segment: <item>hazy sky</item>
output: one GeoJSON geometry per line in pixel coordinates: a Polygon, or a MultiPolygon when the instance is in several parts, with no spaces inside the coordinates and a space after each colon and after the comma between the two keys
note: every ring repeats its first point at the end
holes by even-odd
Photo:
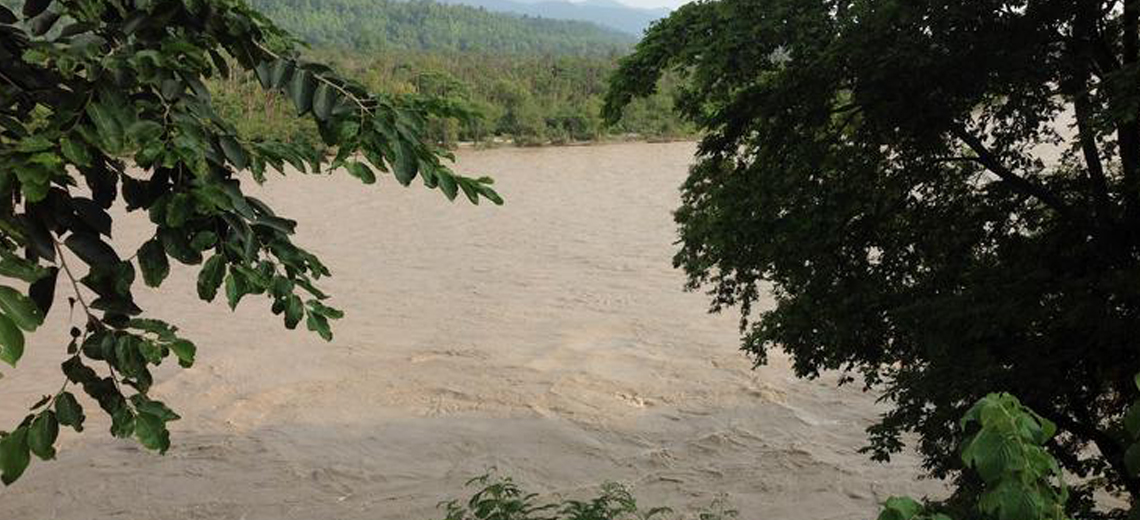
{"type": "Polygon", "coordinates": [[[664,7],[673,9],[687,2],[689,0],[615,0],[620,3],[634,7],[647,8],[653,8],[664,7]]]}

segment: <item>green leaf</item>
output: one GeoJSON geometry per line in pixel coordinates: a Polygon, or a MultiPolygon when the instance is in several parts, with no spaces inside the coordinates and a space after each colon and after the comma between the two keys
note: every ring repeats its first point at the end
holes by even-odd
{"type": "Polygon", "coordinates": [[[493,203],[497,205],[502,205],[504,202],[500,195],[493,189],[485,184],[478,184],[477,191],[493,203]]]}
{"type": "Polygon", "coordinates": [[[196,346],[190,341],[183,339],[179,339],[170,343],[169,347],[178,359],[181,367],[188,368],[192,366],[194,362],[196,353],[196,346]]]}
{"type": "Polygon", "coordinates": [[[55,410],[58,420],[61,425],[73,427],[78,432],[82,432],[85,418],[82,407],[77,401],[73,394],[69,392],[63,392],[56,398],[55,405],[55,410]]]}
{"type": "Polygon", "coordinates": [[[39,265],[19,257],[5,250],[0,249],[0,275],[19,279],[26,282],[32,283],[48,275],[50,270],[39,265]]]}
{"type": "Polygon", "coordinates": [[[143,244],[138,251],[137,255],[139,263],[146,285],[156,288],[160,286],[163,281],[168,275],[170,271],[170,265],[161,241],[156,238],[152,238],[143,244]]]}
{"type": "Polygon", "coordinates": [[[213,301],[217,294],[218,289],[221,285],[225,276],[226,270],[226,262],[224,256],[220,254],[216,254],[206,261],[198,275],[197,288],[199,298],[206,301],[213,301]]]}
{"type": "Polygon", "coordinates": [[[1136,401],[1130,406],[1124,418],[1124,425],[1127,432],[1131,435],[1132,439],[1140,441],[1140,401],[1136,401]]]}
{"type": "Polygon", "coordinates": [[[35,420],[30,427],[27,440],[30,450],[42,460],[49,460],[54,458],[56,453],[54,445],[59,433],[59,424],[57,421],[55,413],[49,410],[39,415],[35,420]]]}
{"type": "Polygon", "coordinates": [[[309,308],[314,312],[329,319],[334,319],[332,320],[340,319],[344,317],[343,311],[327,306],[317,300],[313,299],[308,301],[309,308]]]}
{"type": "Polygon", "coordinates": [[[54,301],[54,296],[59,270],[60,269],[54,267],[49,270],[49,275],[29,285],[29,297],[43,316],[48,314],[54,301]]]}
{"type": "Polygon", "coordinates": [[[337,99],[335,89],[326,83],[321,83],[315,90],[313,105],[313,112],[316,118],[321,121],[328,120],[336,103],[337,99]]]}
{"type": "Polygon", "coordinates": [[[1126,452],[1124,459],[1126,467],[1132,477],[1140,476],[1140,443],[1137,443],[1130,446],[1126,452]]]}
{"type": "Polygon", "coordinates": [[[310,311],[307,315],[307,326],[308,330],[317,332],[321,338],[327,341],[331,341],[333,337],[330,326],[327,320],[324,316],[310,311]]]}
{"type": "MultiPolygon", "coordinates": [[[[118,438],[128,438],[136,432],[136,416],[125,404],[120,394],[110,394],[118,397],[108,397],[109,403],[112,398],[116,404],[111,413],[112,420],[111,431],[112,435],[118,438]]],[[[108,390],[109,393],[113,388],[108,390]]]]}
{"type": "Polygon", "coordinates": [[[908,497],[889,497],[883,505],[883,509],[877,520],[910,520],[921,513],[923,508],[921,504],[913,499],[908,497]]]}
{"type": "Polygon", "coordinates": [[[316,86],[316,82],[310,72],[303,70],[294,75],[288,87],[288,91],[296,109],[299,114],[303,114],[311,109],[316,86]]]}
{"type": "Polygon", "coordinates": [[[346,164],[345,166],[348,172],[354,177],[358,178],[365,184],[372,184],[376,182],[376,177],[374,173],[367,165],[357,161],[353,161],[346,164]]]}
{"type": "Polygon", "coordinates": [[[407,186],[415,177],[418,171],[418,160],[414,150],[411,145],[402,140],[397,142],[396,157],[396,161],[393,172],[396,178],[402,185],[407,186]]]}
{"type": "Polygon", "coordinates": [[[441,190],[449,200],[454,200],[458,192],[458,186],[453,176],[450,175],[444,172],[439,174],[436,176],[441,190]]]}
{"type": "Polygon", "coordinates": [[[159,417],[149,413],[142,412],[138,414],[135,420],[135,424],[134,433],[139,441],[144,447],[164,453],[170,448],[170,437],[164,421],[159,417]]]}
{"type": "Polygon", "coordinates": [[[285,302],[284,319],[286,328],[291,330],[296,327],[304,316],[304,306],[301,298],[294,294],[287,295],[285,302]]]}
{"type": "Polygon", "coordinates": [[[472,186],[473,182],[472,180],[460,178],[462,179],[457,179],[460,187],[465,195],[472,204],[479,205],[479,200],[478,191],[476,187],[472,186]]]}
{"type": "Polygon", "coordinates": [[[4,314],[0,314],[0,361],[3,361],[14,367],[22,356],[24,351],[25,341],[23,334],[13,321],[4,314]]]}
{"type": "Polygon", "coordinates": [[[179,420],[181,418],[162,402],[156,400],[152,400],[145,396],[137,394],[130,399],[140,413],[144,413],[152,415],[164,422],[179,420]]]}
{"type": "Polygon", "coordinates": [[[204,251],[214,246],[217,242],[217,234],[212,231],[207,230],[195,234],[191,240],[190,247],[198,251],[204,251]]]}
{"type": "Polygon", "coordinates": [[[98,265],[109,266],[119,263],[119,257],[112,247],[100,239],[98,235],[84,232],[77,232],[69,235],[64,244],[70,249],[83,261],[92,266],[98,265]]]}
{"type": "Polygon", "coordinates": [[[179,192],[173,194],[166,208],[165,221],[168,226],[174,228],[179,228],[185,225],[194,214],[194,199],[190,194],[183,192],[179,192]]]}
{"type": "Polygon", "coordinates": [[[243,276],[236,269],[231,269],[224,282],[227,302],[232,311],[234,310],[242,298],[247,292],[245,285],[246,283],[243,276]]]}
{"type": "Polygon", "coordinates": [[[239,171],[245,170],[248,166],[248,157],[245,151],[233,136],[227,135],[219,137],[219,142],[228,161],[239,171]]]}
{"type": "Polygon", "coordinates": [[[264,61],[257,64],[254,70],[258,80],[264,89],[268,90],[273,87],[273,63],[266,61],[264,61]]]}
{"type": "Polygon", "coordinates": [[[294,69],[294,65],[291,60],[279,59],[274,62],[271,69],[270,80],[270,84],[271,88],[284,89],[286,85],[292,77],[294,69]]]}
{"type": "Polygon", "coordinates": [[[44,316],[32,300],[10,287],[0,285],[0,308],[19,328],[29,332],[35,331],[43,322],[44,316]]]}
{"type": "Polygon", "coordinates": [[[0,440],[0,479],[5,485],[9,485],[16,481],[23,473],[30,462],[30,455],[27,440],[27,427],[20,427],[0,440]]]}
{"type": "Polygon", "coordinates": [[[87,167],[91,165],[91,155],[86,145],[69,138],[65,136],[60,139],[61,150],[64,157],[73,164],[83,167],[87,167]]]}

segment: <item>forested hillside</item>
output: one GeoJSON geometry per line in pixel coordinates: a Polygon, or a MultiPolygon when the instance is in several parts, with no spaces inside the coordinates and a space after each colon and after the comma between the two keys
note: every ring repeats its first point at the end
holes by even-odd
{"type": "MultiPolygon", "coordinates": [[[[657,94],[632,102],[616,125],[604,126],[600,114],[607,79],[618,65],[615,57],[400,51],[361,53],[329,49],[314,49],[314,58],[331,63],[372,90],[394,94],[422,94],[442,97],[473,114],[467,122],[454,119],[432,121],[430,137],[442,143],[507,141],[522,145],[592,141],[610,137],[633,137],[668,140],[691,135],[691,126],[681,122],[672,109],[672,97],[678,85],[673,77],[665,77],[657,94]]],[[[251,136],[270,136],[319,142],[314,127],[294,118],[292,104],[280,95],[266,95],[252,75],[237,74],[226,80],[215,80],[209,83],[222,110],[238,121],[239,130],[251,136]]]]}
{"type": "MultiPolygon", "coordinates": [[[[311,44],[310,54],[321,61],[330,62],[374,91],[396,94],[422,94],[442,97],[472,115],[467,120],[451,119],[431,122],[432,137],[441,143],[506,141],[523,145],[591,141],[612,136],[634,136],[651,139],[673,139],[691,134],[671,110],[674,82],[665,79],[660,93],[632,104],[617,125],[603,126],[600,113],[606,81],[633,42],[633,37],[589,23],[553,20],[488,12],[484,9],[417,0],[409,2],[393,0],[250,0],[251,4],[311,44]]],[[[248,135],[320,141],[313,126],[292,117],[290,102],[263,91],[251,75],[211,82],[221,107],[239,123],[239,129],[248,135]]]]}
{"type": "Polygon", "coordinates": [[[559,20],[490,12],[481,8],[459,5],[448,5],[422,0],[407,1],[389,0],[250,0],[250,4],[293,33],[315,46],[334,46],[339,48],[366,51],[388,50],[471,51],[518,54],[522,53],[611,55],[628,51],[636,39],[628,34],[586,22],[559,20]]]}

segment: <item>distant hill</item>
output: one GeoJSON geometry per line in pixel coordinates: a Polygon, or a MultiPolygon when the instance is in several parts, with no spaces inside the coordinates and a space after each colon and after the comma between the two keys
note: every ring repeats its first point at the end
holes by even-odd
{"type": "Polygon", "coordinates": [[[667,16],[671,11],[665,8],[645,9],[632,7],[610,0],[587,0],[579,2],[573,2],[562,0],[439,0],[445,3],[478,6],[493,11],[539,16],[552,19],[588,21],[625,32],[640,37],[651,22],[667,16]]]}
{"type": "Polygon", "coordinates": [[[442,4],[423,0],[404,1],[390,0],[250,0],[250,4],[285,28],[314,45],[323,46],[336,46],[361,50],[382,50],[469,51],[503,53],[530,53],[588,55],[599,55],[625,53],[637,39],[629,34],[587,22],[538,18],[526,15],[491,12],[487,9],[463,5],[442,4]]]}

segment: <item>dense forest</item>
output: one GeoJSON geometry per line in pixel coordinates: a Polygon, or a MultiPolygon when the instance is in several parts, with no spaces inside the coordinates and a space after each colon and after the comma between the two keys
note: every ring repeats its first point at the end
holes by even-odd
{"type": "Polygon", "coordinates": [[[414,50],[469,52],[615,55],[629,50],[636,39],[628,34],[586,22],[559,20],[490,12],[481,8],[459,5],[449,5],[423,0],[408,1],[388,0],[250,0],[251,5],[294,34],[315,46],[330,46],[363,51],[414,50]]]}
{"type": "MultiPolygon", "coordinates": [[[[255,0],[250,3],[310,43],[309,57],[335,66],[373,91],[394,94],[420,94],[441,97],[467,113],[470,117],[432,121],[431,137],[444,144],[510,142],[521,145],[591,141],[609,137],[672,139],[688,136],[692,131],[671,110],[676,81],[665,77],[658,94],[633,102],[617,125],[603,126],[600,113],[607,80],[629,48],[630,37],[589,23],[551,20],[487,12],[483,9],[421,1],[408,2],[359,0],[255,0]]],[[[224,113],[239,122],[239,130],[246,135],[306,140],[314,144],[320,141],[312,124],[295,118],[291,104],[278,94],[266,94],[252,74],[239,74],[209,83],[224,113]]]]}
{"type": "MultiPolygon", "coordinates": [[[[316,50],[313,57],[329,62],[373,91],[395,94],[420,94],[442,97],[470,114],[467,119],[434,120],[429,126],[432,138],[450,146],[462,141],[486,144],[505,141],[520,145],[560,144],[614,138],[677,139],[691,134],[691,126],[678,120],[671,107],[677,82],[667,77],[657,94],[630,104],[619,123],[606,127],[599,116],[607,78],[617,67],[617,58],[575,56],[508,55],[399,51],[366,54],[316,50]]],[[[320,143],[314,124],[296,118],[292,105],[283,95],[264,92],[253,75],[237,73],[225,80],[217,79],[209,83],[221,110],[238,122],[238,130],[250,137],[271,137],[320,143]]]]}

